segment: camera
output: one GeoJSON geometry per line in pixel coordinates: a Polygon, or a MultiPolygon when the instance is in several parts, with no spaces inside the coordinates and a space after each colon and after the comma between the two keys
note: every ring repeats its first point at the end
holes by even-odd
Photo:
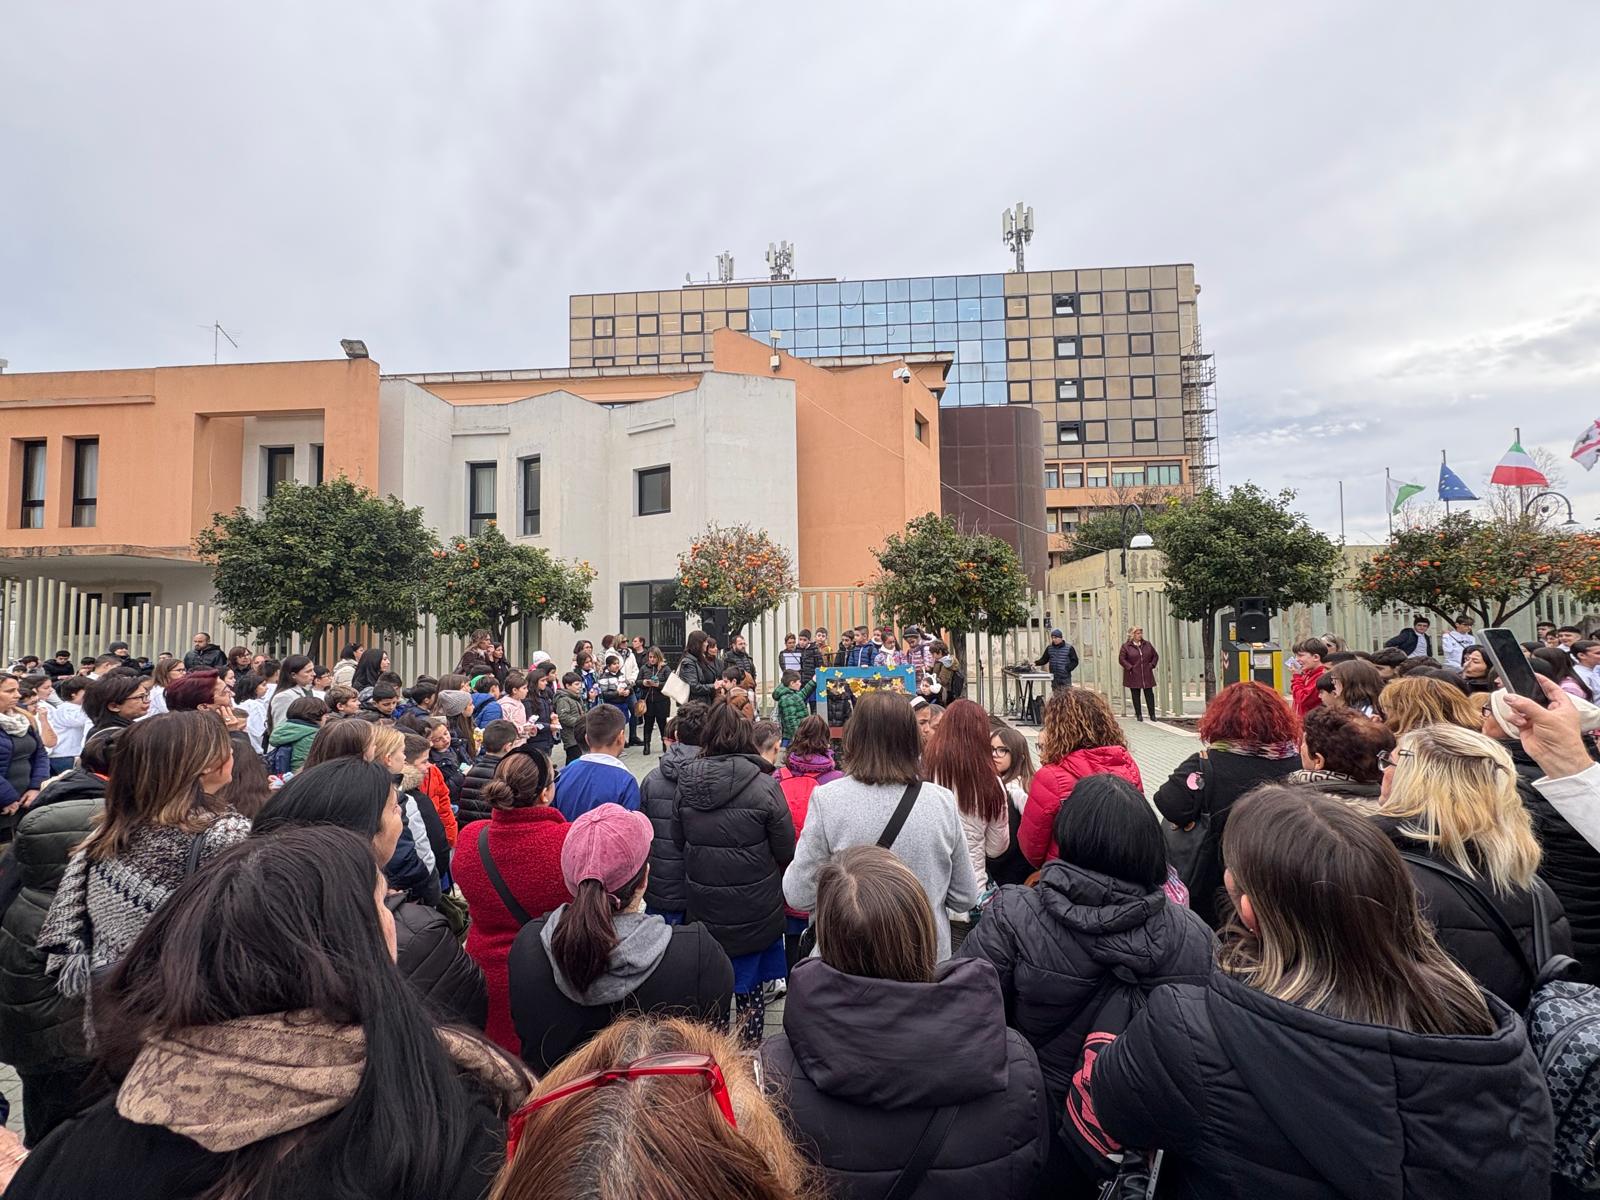
{"type": "Polygon", "coordinates": [[[893,371],[892,377],[904,384],[909,384],[912,379],[912,374],[908,367],[902,366],[893,371]]]}

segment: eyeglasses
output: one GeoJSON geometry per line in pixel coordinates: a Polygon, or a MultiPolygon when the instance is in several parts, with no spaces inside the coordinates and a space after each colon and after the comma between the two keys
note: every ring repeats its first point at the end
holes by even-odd
{"type": "Polygon", "coordinates": [[[737,1122],[723,1075],[717,1062],[708,1055],[678,1052],[668,1052],[643,1057],[620,1067],[606,1068],[581,1076],[566,1085],[530,1101],[510,1117],[507,1124],[507,1162],[513,1159],[528,1119],[541,1108],[585,1091],[653,1076],[698,1076],[705,1079],[712,1097],[725,1120],[736,1129],[737,1122]]]}
{"type": "Polygon", "coordinates": [[[1407,749],[1398,749],[1393,751],[1387,750],[1379,751],[1375,757],[1381,769],[1385,770],[1397,766],[1399,758],[1408,758],[1414,756],[1414,751],[1407,749]]]}
{"type": "Polygon", "coordinates": [[[1009,757],[1011,753],[1007,747],[1002,745],[998,746],[992,746],[991,750],[991,754],[993,758],[1009,757]]]}

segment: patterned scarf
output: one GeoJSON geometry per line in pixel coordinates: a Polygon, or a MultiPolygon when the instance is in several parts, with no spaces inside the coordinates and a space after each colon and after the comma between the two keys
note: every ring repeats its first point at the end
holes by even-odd
{"type": "Polygon", "coordinates": [[[1221,753],[1275,760],[1286,759],[1298,755],[1298,743],[1292,740],[1274,743],[1253,743],[1225,740],[1216,740],[1208,743],[1207,749],[1213,753],[1221,753]]]}

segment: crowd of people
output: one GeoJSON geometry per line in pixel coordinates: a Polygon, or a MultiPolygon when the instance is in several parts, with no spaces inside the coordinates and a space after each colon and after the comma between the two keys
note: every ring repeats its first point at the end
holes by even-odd
{"type": "MultiPolygon", "coordinates": [[[[1069,682],[1076,654],[1059,634],[1042,660],[1057,676],[1035,745],[971,698],[947,645],[915,628],[804,632],[785,640],[768,714],[742,637],[723,650],[697,630],[676,664],[638,638],[579,642],[564,672],[545,653],[516,668],[486,632],[471,637],[455,673],[400,680],[383,649],[348,645],[334,665],[221,651],[200,633],[188,654],[141,665],[120,646],[79,670],[68,654],[0,676],[0,1056],[23,1083],[23,1136],[0,1143],[6,1197],[700,1198],[1465,1197],[1575,1196],[1600,1186],[1589,1147],[1599,1132],[1582,1021],[1600,1015],[1600,722],[1582,636],[1528,648],[1542,700],[1505,692],[1459,639],[1447,664],[1421,625],[1371,655],[1324,638],[1299,642],[1291,696],[1252,681],[1223,688],[1200,717],[1196,750],[1165,778],[1144,778],[1106,696],[1069,682]],[[817,695],[817,674],[827,666],[909,667],[916,688],[817,695]],[[641,781],[622,756],[663,746],[641,781]]],[[[1118,656],[1143,718],[1158,655],[1136,629],[1118,656]]]]}

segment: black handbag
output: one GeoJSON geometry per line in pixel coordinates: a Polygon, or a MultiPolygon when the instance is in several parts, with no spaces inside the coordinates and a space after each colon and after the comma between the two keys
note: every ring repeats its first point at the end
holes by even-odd
{"type": "Polygon", "coordinates": [[[1202,755],[1200,760],[1202,780],[1199,800],[1200,810],[1192,824],[1186,828],[1180,828],[1167,821],[1162,824],[1167,861],[1186,886],[1192,886],[1209,833],[1211,824],[1210,806],[1211,769],[1208,756],[1202,755]]]}

